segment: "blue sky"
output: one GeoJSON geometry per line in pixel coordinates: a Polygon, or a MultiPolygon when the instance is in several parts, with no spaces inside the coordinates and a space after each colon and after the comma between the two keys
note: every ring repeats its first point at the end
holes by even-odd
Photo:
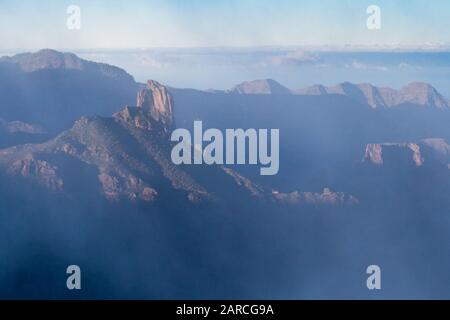
{"type": "Polygon", "coordinates": [[[329,0],[315,1],[287,0],[159,0],[135,1],[75,0],[69,1],[53,0],[0,0],[0,49],[75,48],[128,48],[222,46],[342,45],[346,44],[372,46],[380,45],[421,46],[428,43],[450,43],[450,1],[440,0],[329,0]],[[376,4],[381,8],[382,28],[378,31],[369,31],[366,27],[366,7],[371,4],[376,4]],[[81,31],[69,31],[66,27],[66,9],[71,3],[81,7],[81,31]]]}

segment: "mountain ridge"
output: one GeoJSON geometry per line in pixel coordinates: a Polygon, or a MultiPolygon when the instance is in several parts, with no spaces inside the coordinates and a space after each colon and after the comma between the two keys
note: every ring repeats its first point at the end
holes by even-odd
{"type": "Polygon", "coordinates": [[[51,49],[43,49],[36,52],[31,52],[21,53],[11,56],[0,57],[0,63],[9,63],[18,66],[23,72],[30,73],[45,69],[60,69],[96,72],[108,77],[117,79],[120,78],[125,81],[135,82],[134,77],[129,74],[124,70],[115,66],[104,63],[95,62],[86,60],[79,57],[73,53],[67,52],[62,52],[51,49]]]}
{"type": "Polygon", "coordinates": [[[82,116],[97,115],[109,116],[114,112],[118,111],[117,105],[121,106],[134,97],[140,86],[125,70],[110,65],[84,60],[71,53],[65,53],[47,49],[32,53],[26,53],[0,58],[0,101],[2,105],[0,109],[0,117],[8,122],[17,121],[42,127],[46,131],[54,135],[70,127],[74,121],[82,116]]]}
{"type": "Polygon", "coordinates": [[[412,104],[425,107],[435,108],[443,110],[449,109],[450,105],[446,99],[433,87],[427,83],[417,82],[412,82],[397,90],[387,87],[378,87],[367,83],[355,84],[349,82],[345,82],[334,86],[328,87],[317,85],[301,89],[293,90],[294,94],[305,95],[335,94],[348,96],[360,102],[368,104],[371,108],[388,108],[398,106],[405,104],[412,104]]]}
{"type": "Polygon", "coordinates": [[[241,94],[290,94],[291,92],[290,90],[282,85],[276,81],[272,79],[266,79],[260,80],[247,81],[237,85],[231,89],[227,91],[228,93],[241,94]]]}
{"type": "Polygon", "coordinates": [[[344,82],[333,86],[326,86],[319,84],[299,89],[291,90],[273,79],[265,79],[259,80],[247,81],[237,85],[224,93],[242,94],[289,95],[325,95],[334,94],[346,96],[364,104],[368,105],[372,108],[389,108],[409,104],[444,110],[450,109],[450,102],[445,99],[434,87],[427,83],[414,81],[409,83],[397,90],[389,87],[380,87],[367,83],[361,83],[357,84],[348,82],[344,82]]]}

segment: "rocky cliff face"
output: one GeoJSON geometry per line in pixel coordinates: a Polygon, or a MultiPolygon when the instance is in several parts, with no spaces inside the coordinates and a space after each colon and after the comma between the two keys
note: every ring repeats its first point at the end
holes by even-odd
{"type": "Polygon", "coordinates": [[[166,87],[163,86],[157,82],[150,79],[147,84],[147,90],[142,90],[138,93],[137,102],[137,107],[142,108],[143,112],[149,113],[152,118],[157,122],[162,123],[167,129],[171,129],[174,127],[173,100],[166,87]]]}
{"type": "Polygon", "coordinates": [[[442,139],[427,139],[421,140],[416,143],[393,143],[367,144],[362,162],[369,163],[377,166],[381,166],[385,164],[392,164],[392,162],[397,162],[397,164],[404,165],[414,164],[415,167],[420,167],[426,165],[443,164],[447,166],[450,162],[450,146],[442,139]]]}
{"type": "Polygon", "coordinates": [[[385,157],[388,153],[390,155],[405,156],[411,160],[414,164],[414,165],[418,167],[423,165],[424,159],[421,153],[421,149],[419,145],[414,143],[384,143],[382,144],[371,144],[367,145],[364,157],[362,162],[369,162],[375,165],[382,165],[386,162],[385,157]]]}
{"type": "Polygon", "coordinates": [[[135,107],[126,106],[123,110],[113,115],[115,118],[128,123],[132,123],[135,127],[147,130],[159,131],[167,133],[172,129],[174,129],[175,123],[173,111],[173,99],[167,88],[155,81],[151,80],[147,84],[147,88],[138,92],[137,99],[137,106],[135,107]]]}

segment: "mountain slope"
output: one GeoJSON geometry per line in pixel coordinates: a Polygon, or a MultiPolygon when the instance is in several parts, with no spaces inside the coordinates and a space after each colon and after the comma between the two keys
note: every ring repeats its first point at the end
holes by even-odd
{"type": "Polygon", "coordinates": [[[103,63],[98,63],[82,59],[72,53],[64,52],[60,52],[50,49],[44,49],[34,53],[23,53],[15,55],[11,57],[0,57],[0,63],[9,63],[13,65],[19,66],[22,71],[28,73],[49,69],[56,69],[77,70],[87,72],[100,74],[106,77],[120,80],[124,82],[134,82],[134,78],[124,70],[114,66],[103,63]]]}
{"type": "Polygon", "coordinates": [[[118,111],[117,105],[124,105],[133,98],[140,85],[135,82],[132,76],[121,69],[110,65],[92,62],[84,60],[71,53],[63,53],[47,49],[32,53],[26,53],[13,56],[0,58],[0,117],[9,122],[14,121],[20,121],[41,126],[50,133],[55,134],[71,127],[74,121],[85,115],[101,115],[108,116],[114,112],[118,111]]]}

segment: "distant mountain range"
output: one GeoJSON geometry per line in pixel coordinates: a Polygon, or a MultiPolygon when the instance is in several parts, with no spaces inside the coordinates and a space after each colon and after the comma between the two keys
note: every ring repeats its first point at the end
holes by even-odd
{"type": "MultiPolygon", "coordinates": [[[[0,111],[0,118],[9,123],[17,121],[37,127],[51,134],[55,134],[71,127],[74,122],[82,116],[99,115],[108,116],[133,100],[136,92],[146,86],[137,82],[125,71],[114,66],[84,60],[71,53],[64,53],[49,49],[45,49],[34,53],[24,53],[9,57],[0,57],[0,100],[2,104],[0,111]]],[[[244,82],[227,91],[210,91],[211,94],[274,95],[291,95],[310,96],[337,95],[344,96],[372,108],[386,108],[409,105],[445,110],[449,108],[449,102],[429,84],[414,82],[398,90],[366,84],[354,84],[346,82],[330,87],[320,85],[294,90],[290,90],[274,80],[266,79],[244,82]]]]}
{"type": "Polygon", "coordinates": [[[441,109],[450,109],[450,103],[434,88],[429,84],[417,82],[413,82],[405,86],[398,90],[386,87],[377,87],[367,83],[359,84],[354,84],[347,82],[341,83],[335,86],[328,87],[321,85],[316,85],[305,88],[293,90],[288,89],[272,79],[258,80],[245,82],[228,91],[229,92],[239,94],[284,94],[307,95],[323,95],[332,94],[343,95],[374,108],[386,108],[410,104],[420,106],[441,109]]]}

